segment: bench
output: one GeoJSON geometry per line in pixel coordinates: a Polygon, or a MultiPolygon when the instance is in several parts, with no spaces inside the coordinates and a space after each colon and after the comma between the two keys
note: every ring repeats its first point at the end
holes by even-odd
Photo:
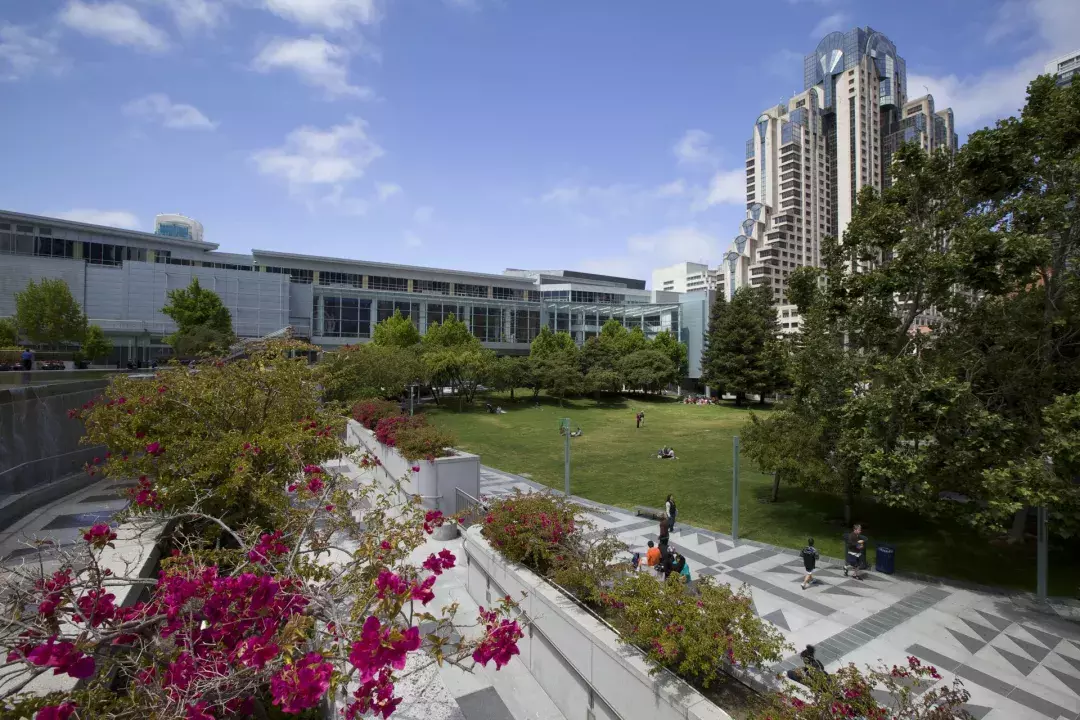
{"type": "Polygon", "coordinates": [[[633,510],[636,516],[641,516],[650,518],[658,521],[666,518],[666,514],[663,510],[644,506],[634,506],[633,510]]]}

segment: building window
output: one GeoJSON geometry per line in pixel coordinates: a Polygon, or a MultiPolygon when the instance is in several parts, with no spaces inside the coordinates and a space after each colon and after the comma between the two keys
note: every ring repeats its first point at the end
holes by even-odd
{"type": "Polygon", "coordinates": [[[324,286],[331,286],[363,288],[363,276],[359,274],[348,273],[332,271],[319,271],[319,285],[324,286]]]}
{"type": "Polygon", "coordinates": [[[427,327],[430,328],[436,323],[440,324],[445,323],[452,315],[457,321],[466,322],[468,318],[466,308],[455,304],[439,303],[427,303],[427,327]]]}
{"type": "Polygon", "coordinates": [[[429,294],[450,295],[450,282],[427,280],[413,280],[413,292],[429,294]]]}
{"type": "Polygon", "coordinates": [[[368,289],[393,292],[408,292],[408,280],[404,278],[391,277],[385,276],[368,276],[368,289]]]}
{"type": "Polygon", "coordinates": [[[299,269],[279,267],[274,267],[266,266],[266,273],[290,275],[290,282],[301,284],[312,284],[313,280],[313,271],[308,269],[299,269]]]}
{"type": "Polygon", "coordinates": [[[381,322],[393,316],[395,311],[400,312],[403,317],[411,319],[414,325],[418,327],[419,309],[419,303],[412,303],[405,301],[401,301],[379,300],[377,306],[377,322],[381,322]]]}
{"type": "Polygon", "coordinates": [[[504,287],[492,286],[492,297],[496,299],[507,300],[522,300],[526,299],[526,291],[521,289],[508,288],[504,287]]]}
{"type": "Polygon", "coordinates": [[[371,300],[353,297],[317,296],[314,300],[314,313],[316,325],[316,333],[327,337],[358,338],[371,337],[371,300]],[[318,316],[320,300],[322,301],[322,317],[318,316]]]}
{"type": "Polygon", "coordinates": [[[454,283],[454,296],[463,297],[484,298],[488,298],[488,286],[460,283],[454,283]]]}

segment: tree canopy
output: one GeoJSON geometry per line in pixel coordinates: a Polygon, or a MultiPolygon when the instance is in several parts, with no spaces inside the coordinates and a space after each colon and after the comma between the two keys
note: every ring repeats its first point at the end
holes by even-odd
{"type": "Polygon", "coordinates": [[[164,339],[180,356],[195,355],[210,352],[223,352],[235,339],[231,316],[218,294],[201,286],[198,277],[193,277],[188,287],[171,290],[167,293],[168,302],[162,309],[162,313],[171,318],[177,327],[177,331],[164,339]]]}
{"type": "Polygon", "coordinates": [[[87,329],[87,321],[80,305],[72,294],[64,280],[43,278],[39,281],[31,280],[22,291],[15,293],[16,307],[15,321],[19,329],[31,342],[55,347],[63,343],[80,343],[87,329]]]}
{"type": "Polygon", "coordinates": [[[710,332],[703,358],[706,382],[735,395],[738,404],[748,395],[758,395],[763,402],[766,395],[786,385],[785,353],[779,337],[779,326],[775,307],[767,288],[742,287],[737,290],[728,304],[718,299],[714,304],[715,318],[710,318],[710,332]]]}
{"type": "Polygon", "coordinates": [[[81,351],[84,356],[90,361],[102,358],[110,354],[112,350],[113,344],[105,335],[101,327],[95,324],[88,325],[88,327],[82,342],[81,351]]]}
{"type": "Polygon", "coordinates": [[[372,343],[376,345],[409,348],[416,346],[420,341],[420,333],[416,326],[410,318],[403,316],[399,310],[395,310],[393,315],[378,323],[375,327],[372,334],[372,343]]]}

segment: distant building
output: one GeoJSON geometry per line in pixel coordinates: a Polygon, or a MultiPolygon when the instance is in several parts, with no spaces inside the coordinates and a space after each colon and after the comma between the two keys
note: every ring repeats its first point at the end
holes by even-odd
{"type": "Polygon", "coordinates": [[[168,237],[191,240],[198,242],[203,242],[203,227],[200,222],[186,216],[177,214],[158,214],[155,219],[155,234],[168,237]]]}
{"type": "Polygon", "coordinates": [[[655,269],[652,273],[652,289],[683,293],[701,290],[712,289],[710,271],[707,264],[688,262],[683,262],[668,267],[655,269]]]}
{"type": "Polygon", "coordinates": [[[1049,62],[1045,68],[1045,73],[1056,76],[1058,85],[1063,86],[1070,85],[1074,76],[1080,71],[1080,49],[1063,55],[1049,62]]]}

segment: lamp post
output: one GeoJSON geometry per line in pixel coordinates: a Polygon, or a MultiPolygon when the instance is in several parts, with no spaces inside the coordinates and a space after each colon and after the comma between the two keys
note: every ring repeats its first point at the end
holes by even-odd
{"type": "Polygon", "coordinates": [[[733,436],[733,475],[732,498],[732,528],[731,533],[733,545],[737,544],[738,538],[739,508],[739,466],[740,440],[739,436],[733,436]]]}

